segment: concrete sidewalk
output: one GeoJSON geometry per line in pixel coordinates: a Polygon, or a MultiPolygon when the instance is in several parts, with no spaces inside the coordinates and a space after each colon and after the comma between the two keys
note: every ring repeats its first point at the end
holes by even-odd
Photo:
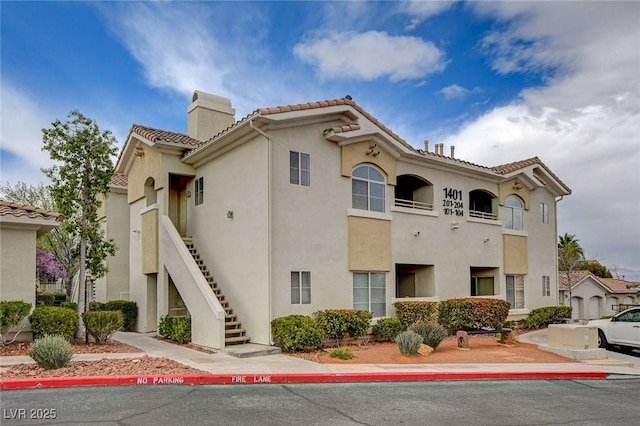
{"type": "MultiPolygon", "coordinates": [[[[0,388],[7,389],[38,387],[125,384],[226,383],[328,382],[353,381],[446,380],[511,379],[536,379],[640,377],[640,368],[635,368],[633,364],[611,360],[595,360],[583,362],[552,363],[536,364],[531,363],[513,364],[321,364],[285,355],[279,354],[240,358],[230,355],[229,351],[263,353],[274,348],[252,344],[234,346],[214,354],[209,354],[155,339],[153,334],[144,334],[128,332],[119,332],[114,335],[114,339],[140,349],[141,353],[113,354],[82,354],[77,356],[77,360],[96,360],[104,358],[131,358],[145,355],[167,358],[209,373],[214,376],[181,377],[179,382],[165,381],[156,377],[143,379],[130,376],[118,378],[105,378],[101,380],[81,378],[37,379],[2,379],[0,388]]],[[[0,367],[33,361],[28,357],[0,357],[0,367]]],[[[536,341],[544,339],[543,335],[534,333],[519,336],[519,340],[528,343],[541,343],[536,341]]]]}

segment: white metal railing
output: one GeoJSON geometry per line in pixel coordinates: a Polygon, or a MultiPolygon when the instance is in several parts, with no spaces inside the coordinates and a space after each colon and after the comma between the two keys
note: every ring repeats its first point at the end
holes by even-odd
{"type": "Polygon", "coordinates": [[[471,217],[489,220],[497,220],[497,214],[478,211],[473,210],[469,210],[469,216],[471,217]]]}
{"type": "Polygon", "coordinates": [[[416,209],[433,211],[433,204],[419,201],[410,200],[395,198],[395,206],[416,209]]]}

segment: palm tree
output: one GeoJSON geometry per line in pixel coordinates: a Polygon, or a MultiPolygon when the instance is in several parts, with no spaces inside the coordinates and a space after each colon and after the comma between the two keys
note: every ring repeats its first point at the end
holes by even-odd
{"type": "Polygon", "coordinates": [[[583,257],[584,257],[584,253],[582,248],[580,245],[578,240],[575,235],[571,235],[567,233],[559,237],[558,251],[568,250],[571,246],[571,250],[583,257]]]}

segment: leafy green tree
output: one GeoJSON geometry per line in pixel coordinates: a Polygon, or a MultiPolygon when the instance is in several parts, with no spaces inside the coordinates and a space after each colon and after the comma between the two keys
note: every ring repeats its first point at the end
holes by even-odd
{"type": "Polygon", "coordinates": [[[67,219],[62,225],[65,231],[79,239],[79,294],[78,313],[80,326],[78,334],[86,337],[84,325],[81,320],[82,314],[85,310],[86,276],[89,271],[94,278],[99,278],[105,275],[107,271],[105,260],[107,256],[115,254],[116,248],[113,240],[107,240],[97,218],[97,213],[101,203],[98,194],[106,194],[109,182],[114,172],[112,159],[116,154],[116,140],[110,131],[101,131],[94,120],[85,116],[78,111],[71,111],[65,123],[56,118],[49,129],[42,129],[44,145],[43,149],[49,152],[51,158],[57,164],[43,171],[51,180],[51,195],[60,213],[64,214],[67,219]]]}
{"type": "MultiPolygon", "coordinates": [[[[79,260],[79,240],[77,236],[67,232],[63,221],[63,226],[58,227],[40,237],[37,242],[37,247],[42,250],[52,253],[57,261],[62,267],[64,271],[64,279],[65,289],[68,297],[70,297],[73,283],[73,279],[78,270],[79,260]]],[[[58,212],[53,199],[50,186],[40,183],[36,186],[28,184],[19,180],[15,185],[8,182],[5,184],[0,183],[0,192],[4,198],[10,201],[26,205],[35,206],[51,211],[58,212]]]]}
{"type": "Polygon", "coordinates": [[[612,278],[612,275],[608,268],[596,260],[590,260],[585,262],[582,268],[583,270],[587,270],[596,276],[602,278],[612,278]]]}

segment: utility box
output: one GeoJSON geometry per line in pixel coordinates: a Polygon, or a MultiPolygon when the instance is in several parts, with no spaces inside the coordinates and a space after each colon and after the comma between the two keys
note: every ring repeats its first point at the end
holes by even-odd
{"type": "Polygon", "coordinates": [[[553,324],[548,326],[548,345],[552,347],[574,349],[598,349],[598,334],[597,327],[593,327],[577,324],[553,324]]]}

